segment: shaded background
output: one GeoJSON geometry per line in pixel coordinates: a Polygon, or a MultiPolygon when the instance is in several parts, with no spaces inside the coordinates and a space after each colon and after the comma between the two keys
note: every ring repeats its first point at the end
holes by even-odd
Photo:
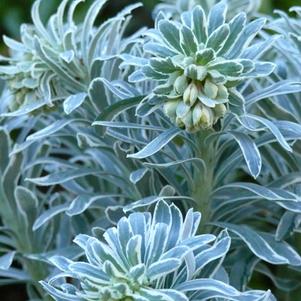
{"type": "MultiPolygon", "coordinates": [[[[14,37],[19,37],[19,25],[24,22],[30,22],[30,9],[34,0],[0,0],[0,35],[5,34],[14,37]]],[[[262,0],[263,4],[262,7],[262,11],[271,13],[274,8],[280,8],[286,10],[291,6],[301,4],[299,0],[262,0]]],[[[160,0],[142,0],[145,7],[139,11],[138,19],[137,20],[147,24],[151,23],[151,10],[160,0]]],[[[134,3],[140,1],[124,0],[110,0],[104,15],[108,16],[115,13],[120,8],[130,3],[134,3]]],[[[42,11],[41,11],[43,18],[47,18],[48,15],[53,12],[61,1],[62,0],[43,0],[42,11]]],[[[92,2],[92,0],[88,0],[87,2],[92,2]]]]}
{"type": "MultiPolygon", "coordinates": [[[[31,7],[34,0],[0,0],[0,36],[5,35],[18,39],[19,37],[19,28],[22,23],[28,23],[31,21],[30,12],[31,7]]],[[[133,27],[138,28],[144,25],[151,26],[152,24],[151,12],[153,7],[161,1],[157,0],[141,0],[144,4],[144,8],[137,10],[134,20],[133,27]]],[[[23,301],[27,300],[24,286],[20,285],[14,285],[12,286],[0,287],[0,301],[23,301]]],[[[292,6],[301,4],[301,0],[262,0],[262,4],[261,11],[263,12],[272,14],[273,10],[276,9],[288,10],[292,6]]],[[[128,4],[137,2],[140,0],[110,0],[102,14],[101,18],[106,18],[112,16],[122,8],[128,4]]],[[[61,1],[62,0],[44,0],[41,10],[42,19],[46,20],[49,15],[53,13],[61,1]]],[[[0,42],[0,53],[5,53],[6,50],[1,37],[0,42]]],[[[261,279],[256,279],[257,286],[260,286],[261,279]]],[[[261,284],[264,282],[265,286],[270,286],[264,279],[261,284]]],[[[94,0],[86,0],[87,5],[94,0]]],[[[299,296],[297,301],[301,300],[301,296],[297,294],[299,296]]]]}

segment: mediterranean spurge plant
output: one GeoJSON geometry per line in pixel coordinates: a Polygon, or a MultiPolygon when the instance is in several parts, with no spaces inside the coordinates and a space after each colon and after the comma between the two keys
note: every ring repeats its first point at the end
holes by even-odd
{"type": "Polygon", "coordinates": [[[37,0],[32,9],[32,25],[22,25],[20,42],[4,36],[10,55],[1,57],[0,75],[5,82],[0,105],[0,217],[0,285],[25,283],[29,300],[128,301],[219,301],[230,300],[245,301],[298,300],[300,294],[301,240],[300,236],[301,214],[301,140],[300,7],[291,8],[292,16],[280,11],[273,16],[263,16],[259,11],[260,1],[242,0],[166,0],[154,8],[154,29],[142,27],[136,33],[128,26],[141,3],[128,6],[111,18],[98,20],[99,13],[110,1],[102,0],[91,1],[88,10],[81,0],[63,1],[45,24],[39,14],[44,2],[37,0]]]}

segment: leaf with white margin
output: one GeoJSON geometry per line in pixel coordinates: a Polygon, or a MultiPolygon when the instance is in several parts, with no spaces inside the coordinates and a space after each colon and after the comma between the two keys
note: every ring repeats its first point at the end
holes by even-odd
{"type": "Polygon", "coordinates": [[[135,171],[130,174],[130,179],[131,183],[136,184],[144,177],[148,170],[147,168],[141,168],[135,171]]]}
{"type": "Polygon", "coordinates": [[[13,252],[8,252],[8,253],[0,257],[0,269],[4,270],[8,270],[11,266],[13,262],[14,258],[14,257],[16,253],[15,251],[11,251],[13,252]]]}
{"type": "Polygon", "coordinates": [[[182,262],[181,260],[174,258],[168,258],[170,259],[159,260],[159,261],[152,264],[150,266],[148,269],[147,274],[150,279],[155,279],[159,277],[168,276],[166,275],[175,271],[181,266],[182,262]]]}
{"type": "Polygon", "coordinates": [[[239,132],[232,131],[230,132],[229,132],[234,138],[236,140],[240,147],[246,162],[249,170],[254,178],[257,178],[261,170],[262,166],[262,159],[259,151],[254,141],[247,135],[243,133],[239,132]]]}
{"type": "Polygon", "coordinates": [[[128,158],[141,159],[143,159],[151,156],[159,151],[173,139],[180,134],[181,130],[177,128],[171,128],[162,133],[148,144],[141,150],[138,152],[134,154],[127,155],[128,158]]]}
{"type": "Polygon", "coordinates": [[[95,175],[99,173],[99,174],[102,173],[98,170],[89,168],[83,168],[81,169],[73,169],[56,173],[50,174],[46,176],[35,178],[26,178],[26,181],[28,181],[37,185],[42,186],[49,186],[66,183],[67,182],[80,177],[95,175]]]}
{"type": "Polygon", "coordinates": [[[57,120],[41,130],[36,132],[35,133],[28,136],[26,140],[29,141],[34,141],[46,138],[62,129],[66,126],[73,122],[75,120],[57,120]]]}
{"type": "Polygon", "coordinates": [[[68,115],[83,104],[83,103],[87,98],[87,93],[77,93],[79,94],[72,95],[67,98],[64,102],[63,105],[65,113],[68,115]]]}
{"type": "Polygon", "coordinates": [[[253,253],[263,260],[268,262],[272,264],[289,264],[293,266],[301,266],[301,258],[297,252],[289,245],[285,242],[280,242],[275,240],[273,236],[269,234],[257,231],[257,232],[245,225],[236,225],[228,223],[215,223],[215,225],[225,228],[239,236],[247,245],[253,253]]]}
{"type": "Polygon", "coordinates": [[[33,231],[39,230],[38,229],[57,215],[66,211],[69,205],[70,204],[62,204],[64,205],[59,205],[52,207],[52,208],[45,211],[37,218],[33,226],[33,231]]]}

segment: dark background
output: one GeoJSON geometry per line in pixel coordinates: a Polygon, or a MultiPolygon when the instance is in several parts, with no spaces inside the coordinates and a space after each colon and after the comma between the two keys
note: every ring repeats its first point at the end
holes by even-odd
{"type": "MultiPolygon", "coordinates": [[[[0,0],[0,36],[4,34],[15,37],[19,37],[19,25],[24,22],[30,22],[30,9],[34,0],[0,0]]],[[[262,0],[262,11],[271,13],[274,8],[280,8],[286,10],[291,6],[301,4],[300,0],[262,0]]],[[[140,10],[139,13],[138,20],[141,20],[144,24],[151,22],[151,10],[160,0],[141,0],[144,4],[145,8],[140,10]]],[[[138,2],[139,0],[135,1],[131,0],[110,0],[104,13],[106,15],[114,14],[119,8],[126,5],[126,4],[138,2]]],[[[52,13],[61,1],[62,0],[44,0],[42,6],[41,14],[45,18],[51,13],[52,13]]],[[[92,0],[88,0],[85,2],[92,2],[92,0]]]]}
{"type": "MultiPolygon", "coordinates": [[[[30,12],[31,6],[34,0],[0,0],[0,36],[5,35],[18,39],[19,35],[19,27],[23,22],[28,23],[31,21],[30,12]]],[[[138,28],[144,25],[152,25],[151,11],[155,4],[159,3],[159,0],[141,0],[144,4],[144,8],[137,10],[134,20],[134,27],[138,28]]],[[[15,286],[0,287],[0,301],[23,301],[27,300],[24,286],[20,285],[13,285],[15,286]]],[[[288,10],[290,6],[301,4],[301,0],[262,0],[262,4],[261,11],[263,12],[272,14],[274,9],[279,9],[288,10]]],[[[101,18],[106,18],[113,15],[123,7],[131,3],[139,2],[138,1],[126,0],[109,0],[103,12],[101,18]]],[[[42,19],[46,20],[49,14],[53,13],[61,1],[62,0],[44,0],[41,9],[42,19]]],[[[5,53],[6,50],[0,38],[0,53],[5,53]]],[[[87,0],[87,5],[94,0],[87,0]]]]}

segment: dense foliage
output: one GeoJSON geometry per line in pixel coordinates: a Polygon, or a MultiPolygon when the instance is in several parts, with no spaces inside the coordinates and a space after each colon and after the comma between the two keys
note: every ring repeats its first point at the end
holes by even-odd
{"type": "Polygon", "coordinates": [[[183,301],[220,300],[254,301],[295,300],[299,294],[301,274],[301,124],[301,78],[300,74],[301,30],[301,7],[292,7],[289,14],[279,11],[272,17],[258,12],[260,1],[246,0],[164,0],[153,11],[154,27],[132,31],[133,12],[141,7],[140,3],[128,6],[111,18],[96,19],[108,0],[93,0],[80,20],[77,13],[82,7],[82,0],[63,0],[47,22],[41,21],[41,6],[45,1],[37,0],[32,7],[32,24],[22,24],[20,41],[4,36],[10,56],[1,56],[0,75],[4,82],[0,106],[0,153],[0,285],[25,283],[29,300],[183,301]]]}

